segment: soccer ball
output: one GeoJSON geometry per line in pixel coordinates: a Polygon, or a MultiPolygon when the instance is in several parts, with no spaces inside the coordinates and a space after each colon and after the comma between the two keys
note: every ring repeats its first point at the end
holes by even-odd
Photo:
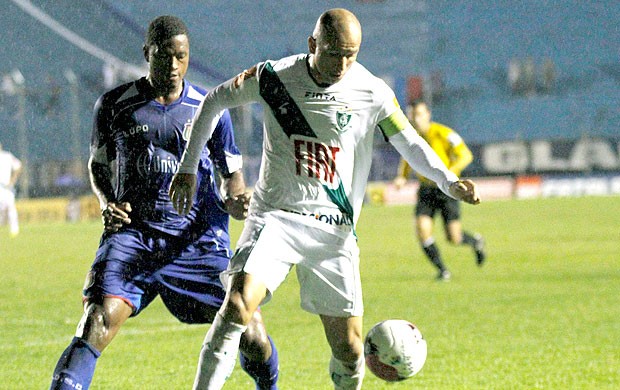
{"type": "Polygon", "coordinates": [[[391,382],[404,380],[413,376],[421,370],[427,357],[427,344],[418,328],[413,324],[405,320],[389,319],[378,323],[372,327],[365,338],[364,349],[366,364],[370,371],[380,379],[391,382]]]}

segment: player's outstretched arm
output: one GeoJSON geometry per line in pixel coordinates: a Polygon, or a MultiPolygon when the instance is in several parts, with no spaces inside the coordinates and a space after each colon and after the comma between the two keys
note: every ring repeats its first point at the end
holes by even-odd
{"type": "Polygon", "coordinates": [[[191,209],[193,204],[193,196],[196,190],[196,186],[197,178],[195,174],[189,173],[176,173],[172,180],[169,191],[169,195],[173,206],[180,215],[187,215],[191,209]]]}
{"type": "Polygon", "coordinates": [[[460,180],[451,184],[449,188],[450,194],[455,198],[464,202],[475,205],[480,203],[480,197],[477,186],[474,182],[468,179],[460,180]]]}

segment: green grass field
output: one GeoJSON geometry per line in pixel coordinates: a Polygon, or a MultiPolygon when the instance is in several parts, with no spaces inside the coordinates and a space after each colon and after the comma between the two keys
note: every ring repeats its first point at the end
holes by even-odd
{"type": "MultiPolygon", "coordinates": [[[[454,279],[448,283],[434,281],[435,272],[414,241],[410,207],[365,207],[358,226],[366,309],[365,330],[383,318],[404,318],[417,324],[428,341],[429,354],[424,368],[418,375],[404,382],[388,385],[367,372],[364,389],[620,389],[620,197],[586,197],[521,201],[489,202],[476,207],[464,205],[464,227],[486,235],[489,259],[484,268],[477,268],[470,248],[447,246],[439,223],[436,237],[454,279]]],[[[83,279],[93,258],[101,228],[97,222],[74,224],[32,224],[22,226],[22,234],[11,240],[6,227],[0,227],[0,389],[47,389],[56,360],[71,338],[81,313],[80,295],[83,279]]],[[[92,389],[190,389],[193,381],[198,353],[207,327],[183,325],[170,316],[158,300],[146,312],[128,322],[99,360],[92,389]]],[[[263,311],[269,329],[279,348],[281,367],[280,389],[332,389],[327,373],[329,352],[318,318],[300,310],[297,283],[293,273],[263,311]]],[[[226,389],[253,389],[251,382],[238,366],[226,389]]],[[[233,224],[233,237],[237,236],[241,225],[233,224]]]]}

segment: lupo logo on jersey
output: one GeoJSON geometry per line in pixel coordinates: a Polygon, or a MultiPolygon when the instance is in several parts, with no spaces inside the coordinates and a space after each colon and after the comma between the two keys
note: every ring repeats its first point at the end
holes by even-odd
{"type": "Polygon", "coordinates": [[[137,160],[137,166],[136,168],[139,175],[143,178],[147,178],[152,177],[153,174],[175,174],[178,170],[180,164],[176,157],[172,154],[160,149],[156,149],[152,152],[148,151],[140,155],[137,160]]]}

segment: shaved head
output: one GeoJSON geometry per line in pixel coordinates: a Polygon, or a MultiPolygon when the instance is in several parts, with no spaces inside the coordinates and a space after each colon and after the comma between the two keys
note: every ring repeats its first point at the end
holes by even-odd
{"type": "Polygon", "coordinates": [[[353,13],[343,8],[337,8],[335,9],[330,9],[322,14],[317,21],[313,34],[314,37],[318,39],[320,36],[327,35],[333,36],[339,38],[345,38],[355,40],[360,44],[361,42],[361,26],[359,21],[353,13]]]}
{"type": "Polygon", "coordinates": [[[362,38],[361,26],[356,16],[346,9],[336,8],[324,12],[318,19],[312,35],[308,39],[309,50],[312,55],[309,60],[311,75],[319,85],[331,85],[341,80],[357,58],[362,38]]]}

